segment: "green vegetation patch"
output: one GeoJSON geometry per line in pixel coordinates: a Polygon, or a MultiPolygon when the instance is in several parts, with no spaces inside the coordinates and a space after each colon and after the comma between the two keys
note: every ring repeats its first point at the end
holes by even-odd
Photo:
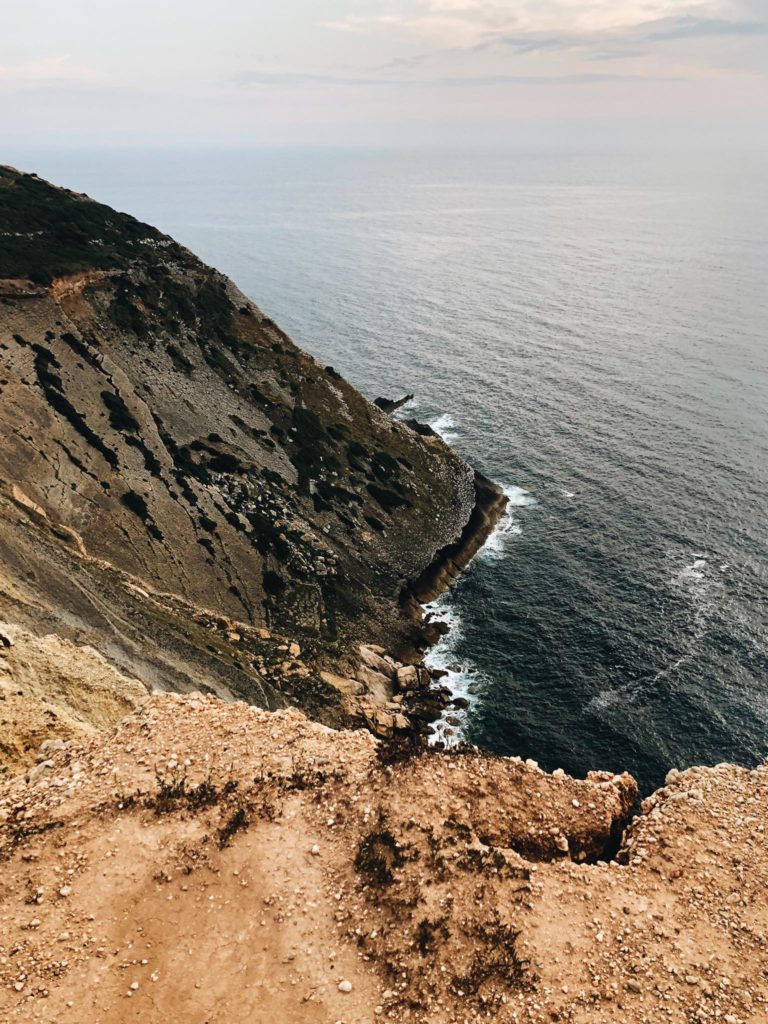
{"type": "Polygon", "coordinates": [[[126,214],[117,213],[109,207],[65,189],[57,188],[32,174],[26,174],[0,165],[0,278],[20,278],[47,285],[56,277],[93,269],[125,268],[138,257],[156,256],[158,251],[172,254],[177,259],[184,257],[184,250],[157,230],[126,214]]]}

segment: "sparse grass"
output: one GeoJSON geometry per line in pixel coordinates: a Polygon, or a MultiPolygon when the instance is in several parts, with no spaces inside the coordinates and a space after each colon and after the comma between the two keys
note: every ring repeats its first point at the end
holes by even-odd
{"type": "Polygon", "coordinates": [[[158,815],[177,811],[182,809],[197,810],[211,806],[234,793],[238,787],[238,781],[230,779],[221,787],[215,786],[209,777],[194,786],[189,785],[186,768],[179,767],[156,773],[157,790],[144,799],[144,806],[153,810],[158,815]]]}
{"type": "Polygon", "coordinates": [[[476,941],[476,948],[482,951],[474,954],[468,968],[463,973],[454,975],[451,982],[451,989],[456,995],[473,997],[481,994],[481,990],[487,983],[495,980],[502,983],[505,988],[523,988],[530,982],[529,964],[519,956],[516,945],[520,932],[511,927],[498,921],[476,926],[471,935],[476,941]]]}
{"type": "Polygon", "coordinates": [[[399,844],[391,832],[384,830],[377,832],[371,832],[362,839],[354,862],[356,870],[365,877],[369,884],[383,886],[392,884],[394,880],[394,871],[402,866],[406,862],[399,844]]]}
{"type": "Polygon", "coordinates": [[[416,943],[420,953],[424,957],[437,951],[440,945],[448,940],[450,933],[447,927],[445,917],[441,917],[434,921],[425,918],[420,921],[416,929],[416,943]]]}
{"type": "Polygon", "coordinates": [[[377,749],[377,761],[383,766],[390,766],[407,763],[428,753],[426,740],[420,736],[408,733],[404,735],[397,735],[381,741],[377,749]]]}
{"type": "Polygon", "coordinates": [[[218,831],[218,845],[221,850],[229,845],[234,835],[248,827],[249,821],[245,807],[238,807],[232,814],[218,831]]]}

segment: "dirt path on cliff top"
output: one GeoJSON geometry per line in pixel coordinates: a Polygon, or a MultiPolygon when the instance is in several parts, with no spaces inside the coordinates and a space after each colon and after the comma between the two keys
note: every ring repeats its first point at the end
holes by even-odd
{"type": "Polygon", "coordinates": [[[768,769],[693,769],[671,778],[632,826],[618,863],[589,863],[610,844],[635,795],[631,779],[598,773],[579,781],[509,759],[440,754],[384,765],[368,733],[334,732],[291,711],[268,713],[206,697],[154,697],[111,732],[76,742],[0,788],[0,1020],[30,1024],[121,1024],[125,1022],[205,1024],[362,1024],[379,1020],[459,1024],[478,1021],[599,1024],[764,1024],[768,1018],[768,858],[763,837],[768,810],[768,769]]]}

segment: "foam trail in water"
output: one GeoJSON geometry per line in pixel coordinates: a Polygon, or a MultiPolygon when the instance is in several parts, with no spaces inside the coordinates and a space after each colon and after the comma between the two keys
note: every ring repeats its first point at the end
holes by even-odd
{"type": "Polygon", "coordinates": [[[650,679],[634,680],[603,691],[591,698],[584,710],[589,713],[600,714],[609,710],[619,704],[623,706],[632,704],[639,696],[648,696],[650,686],[663,680],[670,680],[680,668],[695,657],[697,648],[708,628],[709,617],[714,606],[710,596],[713,582],[709,569],[710,554],[704,552],[691,552],[685,557],[688,563],[677,569],[669,580],[669,584],[685,594],[690,603],[691,615],[686,631],[675,641],[683,651],[672,663],[659,671],[650,679]]]}

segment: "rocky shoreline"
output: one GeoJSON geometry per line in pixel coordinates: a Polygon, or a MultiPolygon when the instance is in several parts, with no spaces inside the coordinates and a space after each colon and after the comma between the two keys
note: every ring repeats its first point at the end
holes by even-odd
{"type": "MultiPolygon", "coordinates": [[[[488,534],[499,495],[431,430],[392,417],[402,401],[371,402],[334,370],[301,351],[234,283],[149,225],[12,168],[0,168],[0,210],[10,229],[0,240],[0,393],[0,618],[40,634],[49,631],[107,652],[120,672],[140,674],[153,688],[183,693],[195,689],[273,709],[291,704],[331,726],[350,724],[348,696],[321,679],[320,670],[356,680],[362,644],[382,645],[399,664],[418,663],[440,627],[424,619],[419,603],[429,591],[446,587],[488,534]],[[24,234],[30,219],[39,225],[33,235],[24,234]]],[[[372,695],[374,703],[396,696],[392,682],[372,695]]]]}
{"type": "Polygon", "coordinates": [[[404,587],[401,600],[404,608],[416,625],[416,639],[411,646],[401,647],[394,655],[377,643],[359,647],[360,663],[351,678],[334,672],[320,671],[321,678],[347,697],[353,698],[352,717],[354,723],[363,724],[381,739],[399,738],[422,745],[436,733],[432,725],[451,708],[463,711],[469,703],[439,682],[445,673],[426,665],[425,655],[447,632],[447,624],[431,616],[425,617],[424,607],[446,592],[456,581],[493,532],[507,510],[507,498],[500,486],[475,470],[474,481],[476,500],[468,520],[457,539],[437,552],[430,565],[404,587]]]}

